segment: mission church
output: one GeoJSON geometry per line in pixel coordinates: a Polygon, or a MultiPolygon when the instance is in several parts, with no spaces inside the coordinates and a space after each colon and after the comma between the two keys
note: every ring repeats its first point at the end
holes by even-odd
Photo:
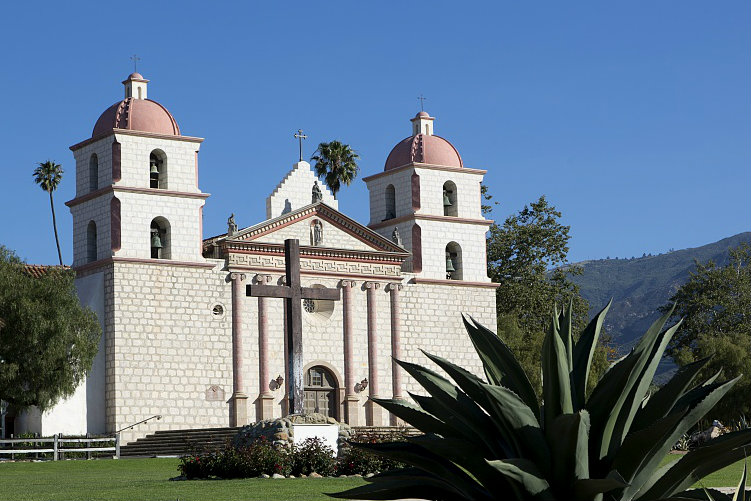
{"type": "Polygon", "coordinates": [[[45,413],[31,412],[16,419],[16,430],[52,434],[111,433],[154,415],[163,416],[122,433],[125,443],[158,430],[238,426],[287,414],[289,382],[285,328],[288,309],[280,298],[248,296],[247,285],[285,285],[285,239],[299,239],[300,281],[305,288],[337,290],[338,299],[302,299],[304,411],[322,413],[352,425],[382,426],[397,423],[386,411],[369,401],[367,397],[404,398],[420,387],[402,374],[392,357],[429,365],[421,349],[443,356],[481,375],[482,368],[462,324],[461,313],[468,313],[495,331],[495,286],[487,276],[485,235],[491,222],[482,216],[480,184],[486,171],[465,167],[454,145],[434,133],[434,118],[422,111],[411,119],[411,134],[393,147],[382,170],[366,165],[370,215],[367,225],[349,218],[306,161],[296,162],[266,198],[266,220],[239,229],[231,216],[225,233],[204,239],[201,214],[209,196],[198,187],[199,152],[203,139],[183,134],[176,120],[164,106],[148,97],[148,80],[134,72],[124,82],[124,98],[106,109],[97,120],[90,137],[70,147],[76,160],[76,196],[66,203],[73,216],[73,266],[80,301],[97,313],[103,333],[91,373],[75,394],[45,413]]]}

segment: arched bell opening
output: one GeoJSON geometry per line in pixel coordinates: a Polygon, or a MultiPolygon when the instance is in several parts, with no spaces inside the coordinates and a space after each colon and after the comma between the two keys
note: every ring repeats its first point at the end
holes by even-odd
{"type": "Polygon", "coordinates": [[[97,260],[97,231],[96,224],[93,220],[88,223],[87,228],[87,235],[86,240],[87,244],[86,249],[86,262],[89,263],[97,260]]]}
{"type": "Polygon", "coordinates": [[[98,157],[96,154],[92,154],[90,158],[89,165],[89,191],[95,191],[98,187],[98,177],[99,173],[98,166],[98,157]]]}
{"type": "Polygon", "coordinates": [[[454,242],[450,242],[445,248],[446,262],[446,278],[450,280],[463,280],[462,251],[458,243],[454,242]]]}
{"type": "Polygon", "coordinates": [[[395,200],[395,189],[393,185],[389,184],[386,188],[384,193],[385,203],[385,215],[384,220],[392,219],[396,217],[395,200]]]}
{"type": "Polygon", "coordinates": [[[159,149],[155,149],[150,153],[149,168],[149,174],[150,188],[161,189],[167,189],[167,158],[165,153],[159,149]]]}
{"type": "Polygon", "coordinates": [[[164,217],[158,217],[153,219],[150,226],[150,241],[151,259],[171,259],[171,239],[169,222],[164,217]]]}
{"type": "Polygon", "coordinates": [[[443,186],[443,210],[445,216],[458,216],[457,193],[456,185],[451,181],[446,181],[443,186]]]}

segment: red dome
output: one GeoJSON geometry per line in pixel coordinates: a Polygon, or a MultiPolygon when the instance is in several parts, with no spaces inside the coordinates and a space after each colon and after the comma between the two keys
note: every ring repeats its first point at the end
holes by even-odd
{"type": "Polygon", "coordinates": [[[94,137],[107,133],[116,128],[167,135],[180,135],[180,129],[174,118],[167,109],[155,101],[147,99],[138,99],[130,97],[114,104],[104,111],[95,124],[92,135],[94,137]]]}
{"type": "Polygon", "coordinates": [[[439,136],[433,135],[419,134],[407,138],[398,143],[392,150],[387,158],[384,170],[387,171],[411,163],[421,163],[460,168],[463,167],[462,159],[454,146],[447,140],[439,136]]]}

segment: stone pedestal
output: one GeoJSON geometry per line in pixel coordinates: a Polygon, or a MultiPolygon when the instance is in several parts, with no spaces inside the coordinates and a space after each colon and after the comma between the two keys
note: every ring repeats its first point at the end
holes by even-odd
{"type": "Polygon", "coordinates": [[[345,417],[344,421],[350,426],[359,426],[359,411],[360,403],[359,399],[355,396],[347,396],[344,400],[344,409],[345,417]]]}
{"type": "Polygon", "coordinates": [[[248,424],[248,419],[247,404],[248,396],[243,393],[239,392],[233,394],[230,401],[230,427],[244,426],[248,424]]]}
{"type": "Polygon", "coordinates": [[[263,395],[263,394],[258,397],[256,404],[256,421],[271,419],[273,417],[273,413],[274,397],[270,394],[263,395]]]}

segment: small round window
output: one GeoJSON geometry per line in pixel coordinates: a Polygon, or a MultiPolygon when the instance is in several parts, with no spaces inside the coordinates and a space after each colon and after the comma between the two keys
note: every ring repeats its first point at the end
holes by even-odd
{"type": "Polygon", "coordinates": [[[212,315],[215,317],[222,317],[224,314],[224,308],[221,304],[217,304],[212,307],[212,315]]]}
{"type": "Polygon", "coordinates": [[[314,313],[316,310],[316,304],[315,300],[311,299],[304,299],[303,302],[303,306],[304,310],[308,313],[314,313]]]}
{"type": "MultiPolygon", "coordinates": [[[[312,299],[303,299],[302,306],[305,313],[304,317],[309,323],[321,325],[326,324],[332,315],[335,307],[335,302],[330,300],[312,299]]],[[[324,286],[316,283],[312,288],[323,288],[324,286]]]]}

